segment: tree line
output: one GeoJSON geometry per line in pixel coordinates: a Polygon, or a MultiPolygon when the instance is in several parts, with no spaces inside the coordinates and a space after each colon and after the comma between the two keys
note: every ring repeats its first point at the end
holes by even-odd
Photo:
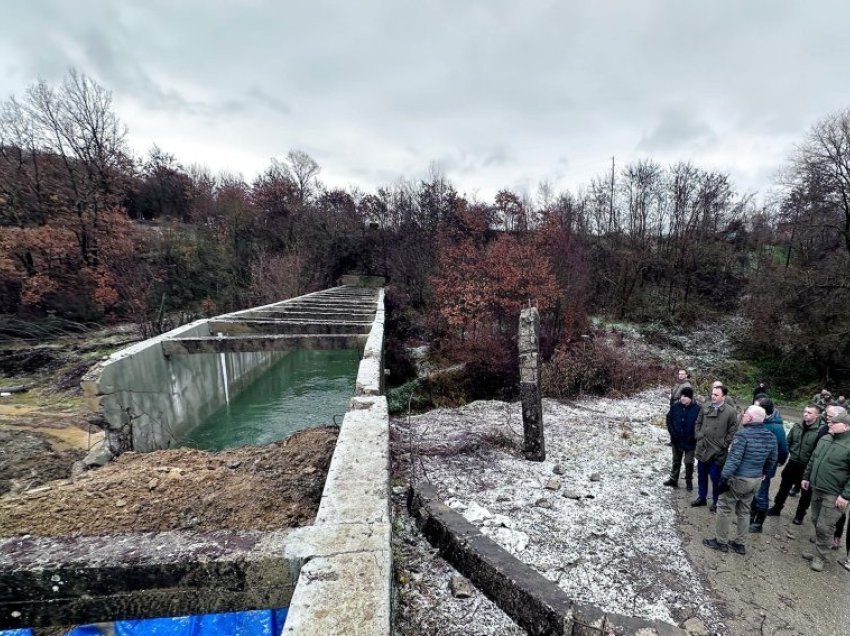
{"type": "Polygon", "coordinates": [[[230,311],[332,286],[341,274],[352,271],[387,276],[393,328],[398,339],[427,339],[446,355],[510,380],[517,315],[522,306],[536,303],[543,316],[544,356],[567,349],[587,331],[589,314],[685,326],[740,310],[752,324],[738,344],[771,374],[791,382],[847,381],[850,340],[850,110],[827,116],[805,134],[781,171],[776,198],[762,203],[738,192],[728,174],[685,162],[663,165],[649,158],[612,168],[579,190],[558,192],[545,182],[532,194],[501,190],[490,202],[465,198],[438,170],[421,180],[401,180],[369,192],[331,187],[320,182],[321,167],[309,154],[293,149],[248,183],[239,174],[213,174],[201,166],[185,166],[158,146],[139,158],[127,147],[127,130],[113,108],[111,93],[88,77],[72,70],[58,86],[42,81],[0,104],[0,312],[33,317],[53,315],[84,321],[135,320],[147,336],[172,327],[177,319],[230,311]]]}

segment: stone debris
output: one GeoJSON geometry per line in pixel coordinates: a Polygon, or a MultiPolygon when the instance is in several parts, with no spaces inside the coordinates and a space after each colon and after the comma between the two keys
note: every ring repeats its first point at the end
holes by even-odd
{"type": "Polygon", "coordinates": [[[693,617],[688,619],[684,622],[683,627],[689,635],[696,636],[709,636],[710,633],[704,622],[697,618],[693,617]]]}
{"type": "Polygon", "coordinates": [[[562,483],[560,479],[552,478],[546,481],[545,487],[546,489],[554,491],[560,490],[562,483]]]}
{"type": "Polygon", "coordinates": [[[561,464],[555,464],[553,467],[552,472],[557,475],[562,475],[564,474],[564,470],[561,464]]]}
{"type": "Polygon", "coordinates": [[[578,500],[582,499],[582,495],[581,495],[574,491],[569,489],[567,489],[563,492],[562,496],[567,499],[578,500]]]}
{"type": "Polygon", "coordinates": [[[494,517],[490,511],[473,501],[468,504],[465,511],[462,511],[463,516],[471,523],[475,524],[479,524],[486,519],[494,517]]]}
{"type": "Polygon", "coordinates": [[[488,536],[510,552],[516,556],[525,551],[529,544],[530,540],[529,535],[524,532],[504,527],[500,527],[489,529],[485,527],[481,530],[488,536]]]}
{"type": "Polygon", "coordinates": [[[451,576],[450,583],[450,589],[454,597],[463,599],[470,598],[475,595],[475,590],[471,583],[464,577],[459,575],[451,576]]]}
{"type": "Polygon", "coordinates": [[[82,461],[86,468],[97,467],[102,467],[111,461],[113,457],[112,453],[104,445],[100,445],[91,450],[82,461]]]}
{"type": "Polygon", "coordinates": [[[595,472],[590,475],[589,480],[592,482],[597,482],[601,481],[601,474],[597,472],[595,472]]]}
{"type": "Polygon", "coordinates": [[[485,520],[482,525],[485,526],[499,527],[500,526],[508,528],[514,528],[514,522],[508,517],[504,515],[499,514],[495,514],[493,517],[485,520]]]}

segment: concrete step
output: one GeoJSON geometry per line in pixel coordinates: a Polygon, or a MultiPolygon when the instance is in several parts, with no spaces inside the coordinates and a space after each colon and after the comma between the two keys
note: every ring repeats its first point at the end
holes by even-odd
{"type": "Polygon", "coordinates": [[[362,349],[365,345],[368,334],[298,334],[288,335],[201,337],[165,339],[161,343],[163,354],[167,356],[206,353],[237,353],[315,349],[362,349]]]}
{"type": "Polygon", "coordinates": [[[356,322],[348,321],[306,321],[287,318],[274,320],[213,320],[209,322],[210,331],[215,334],[222,333],[230,335],[259,333],[266,334],[368,334],[373,326],[371,321],[356,322]]]}

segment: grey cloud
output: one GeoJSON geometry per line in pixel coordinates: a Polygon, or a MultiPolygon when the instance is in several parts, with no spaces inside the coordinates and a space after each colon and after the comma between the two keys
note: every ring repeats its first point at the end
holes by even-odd
{"type": "Polygon", "coordinates": [[[292,110],[286,102],[268,93],[262,89],[256,86],[255,86],[250,89],[248,95],[258,100],[264,105],[272,110],[277,112],[283,115],[287,115],[291,114],[292,110]]]}
{"type": "Polygon", "coordinates": [[[506,165],[514,159],[514,152],[503,144],[483,151],[470,151],[462,150],[445,155],[437,160],[437,164],[449,177],[453,174],[472,174],[483,168],[488,168],[506,165]]]}
{"type": "MultiPolygon", "coordinates": [[[[70,65],[98,80],[122,99],[140,104],[166,136],[176,113],[185,129],[204,130],[223,120],[238,134],[240,156],[268,157],[294,147],[307,149],[330,174],[356,175],[365,188],[411,175],[437,157],[460,190],[497,189],[522,174],[534,179],[568,173],[571,187],[586,183],[587,173],[635,151],[734,164],[737,158],[727,150],[739,136],[757,145],[776,136],[800,137],[817,118],[850,102],[850,91],[840,82],[850,47],[844,32],[850,13],[847,1],[823,0],[816,11],[804,3],[776,3],[771,0],[716,0],[710,3],[673,3],[663,0],[612,0],[607,3],[488,0],[393,3],[382,0],[342,3],[327,0],[299,3],[149,0],[144,3],[40,0],[6,3],[3,20],[13,26],[0,34],[4,62],[24,81],[60,79],[70,65]]],[[[216,147],[226,157],[225,141],[219,137],[216,147]]]]}
{"type": "Polygon", "coordinates": [[[638,151],[647,152],[678,150],[686,154],[690,151],[709,145],[717,141],[717,136],[713,129],[694,114],[683,108],[667,109],[661,114],[661,120],[649,134],[643,136],[637,147],[638,151]]]}
{"type": "Polygon", "coordinates": [[[195,113],[198,106],[187,99],[176,89],[163,87],[153,79],[131,53],[132,49],[127,47],[128,35],[118,27],[107,31],[89,25],[81,36],[86,59],[81,70],[85,73],[90,68],[109,89],[133,96],[146,107],[154,109],[195,113]]]}

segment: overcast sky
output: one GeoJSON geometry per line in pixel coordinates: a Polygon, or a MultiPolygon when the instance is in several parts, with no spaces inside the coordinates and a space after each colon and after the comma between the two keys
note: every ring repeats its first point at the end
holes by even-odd
{"type": "Polygon", "coordinates": [[[533,192],[541,179],[572,190],[609,169],[612,155],[620,165],[649,155],[664,163],[682,160],[730,172],[741,191],[765,190],[796,141],[822,116],[850,106],[850,3],[845,0],[582,0],[358,0],[354,1],[212,0],[28,0],[3,2],[3,28],[0,34],[0,96],[19,95],[39,77],[58,83],[71,65],[113,91],[117,113],[128,126],[131,146],[142,155],[154,142],[183,162],[240,172],[248,179],[293,147],[308,152],[322,167],[321,179],[330,185],[371,189],[402,177],[421,178],[434,163],[466,194],[487,198],[503,186],[533,192]]]}

